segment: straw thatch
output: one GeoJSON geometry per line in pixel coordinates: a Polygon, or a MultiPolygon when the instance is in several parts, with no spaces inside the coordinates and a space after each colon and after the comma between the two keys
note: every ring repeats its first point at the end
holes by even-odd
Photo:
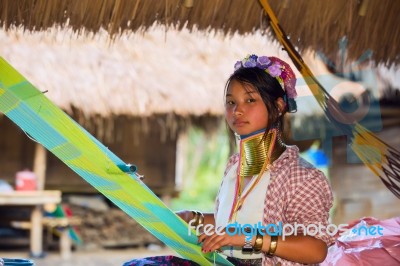
{"type": "MultiPolygon", "coordinates": [[[[267,24],[263,10],[258,1],[240,0],[207,0],[167,0],[163,1],[159,0],[134,1],[130,0],[81,0],[77,1],[61,0],[56,1],[42,0],[1,0],[0,5],[0,24],[7,29],[19,26],[29,30],[45,30],[54,25],[63,26],[70,26],[76,31],[83,34],[96,33],[103,29],[107,30],[114,37],[125,31],[144,31],[156,22],[167,26],[175,25],[181,28],[186,26],[190,29],[196,28],[208,31],[212,29],[221,30],[225,33],[238,32],[242,34],[252,32],[259,29],[266,30],[267,24]]],[[[323,0],[270,0],[272,7],[277,14],[283,28],[290,36],[296,46],[302,50],[309,48],[316,50],[321,50],[327,55],[333,57],[338,51],[338,41],[346,36],[348,40],[348,55],[350,59],[356,59],[369,49],[373,50],[373,57],[376,61],[387,65],[400,63],[399,45],[400,41],[400,29],[397,25],[400,12],[400,0],[323,0]]]]}
{"type": "Polygon", "coordinates": [[[186,30],[170,30],[166,32],[164,27],[152,27],[146,33],[140,34],[125,35],[115,40],[111,46],[107,33],[99,34],[94,38],[76,35],[70,31],[59,31],[55,33],[29,33],[21,31],[8,32],[0,31],[0,54],[40,90],[47,91],[46,95],[56,104],[70,113],[76,108],[86,117],[97,115],[103,117],[124,115],[128,116],[143,117],[160,114],[174,114],[182,117],[195,116],[221,116],[223,112],[223,93],[226,80],[233,70],[233,64],[248,53],[279,55],[278,47],[274,46],[261,34],[256,34],[246,37],[235,35],[225,40],[221,34],[205,35],[201,32],[190,32],[186,30]]]}

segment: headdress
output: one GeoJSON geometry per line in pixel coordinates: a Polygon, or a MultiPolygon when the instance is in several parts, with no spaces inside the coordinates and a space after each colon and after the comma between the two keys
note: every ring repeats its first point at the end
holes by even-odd
{"type": "Polygon", "coordinates": [[[292,113],[297,111],[297,107],[296,103],[294,99],[298,96],[295,88],[296,82],[296,78],[294,73],[289,64],[276,57],[260,56],[254,55],[247,55],[242,61],[237,61],[234,67],[235,71],[241,68],[252,68],[256,67],[263,70],[271,76],[277,79],[282,88],[285,92],[286,96],[284,100],[288,103],[288,112],[292,113]]]}

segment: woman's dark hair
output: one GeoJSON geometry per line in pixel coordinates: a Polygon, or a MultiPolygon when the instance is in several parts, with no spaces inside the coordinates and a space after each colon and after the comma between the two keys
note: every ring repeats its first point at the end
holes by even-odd
{"type": "MultiPolygon", "coordinates": [[[[252,68],[240,68],[233,73],[228,79],[226,83],[225,88],[224,95],[226,95],[229,86],[233,81],[237,81],[242,84],[245,88],[251,86],[259,92],[264,103],[268,111],[268,128],[266,129],[266,133],[273,127],[279,127],[280,132],[283,132],[283,115],[286,111],[286,107],[281,113],[282,113],[281,117],[279,114],[279,110],[276,101],[278,98],[287,99],[286,94],[277,79],[271,76],[263,70],[259,68],[256,67],[252,68]]],[[[234,139],[234,134],[228,125],[231,140],[234,139]]]]}

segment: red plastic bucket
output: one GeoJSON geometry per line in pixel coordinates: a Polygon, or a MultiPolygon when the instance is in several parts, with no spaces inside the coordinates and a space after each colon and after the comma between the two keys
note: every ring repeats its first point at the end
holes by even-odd
{"type": "Polygon", "coordinates": [[[20,171],[16,173],[16,180],[15,189],[18,191],[26,191],[37,190],[37,179],[35,173],[31,171],[25,170],[24,171],[20,171]]]}

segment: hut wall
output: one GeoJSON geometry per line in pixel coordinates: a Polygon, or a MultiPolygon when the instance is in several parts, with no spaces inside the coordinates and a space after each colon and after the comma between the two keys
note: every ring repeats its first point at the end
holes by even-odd
{"type": "Polygon", "coordinates": [[[7,181],[10,185],[15,186],[15,178],[16,172],[21,170],[28,169],[32,170],[33,165],[33,161],[34,147],[35,143],[27,137],[27,135],[5,116],[0,114],[0,179],[7,181]]]}
{"type": "MultiPolygon", "coordinates": [[[[101,141],[107,147],[125,162],[135,164],[138,168],[139,173],[145,175],[144,182],[157,194],[169,194],[173,192],[175,188],[175,173],[176,145],[177,141],[175,137],[164,138],[166,128],[158,124],[156,119],[147,121],[145,126],[140,119],[118,117],[114,120],[113,129],[113,135],[111,139],[101,141]]],[[[71,193],[78,192],[96,192],[93,187],[80,177],[73,172],[53,155],[49,155],[48,167],[46,183],[46,188],[51,189],[60,189],[65,192],[71,193]]]]}
{"type": "MultiPolygon", "coordinates": [[[[169,134],[168,130],[162,122],[162,118],[156,119],[150,119],[144,124],[140,118],[119,118],[114,119],[112,124],[113,129],[102,129],[106,131],[112,131],[112,136],[107,140],[101,140],[107,147],[125,162],[135,164],[138,168],[139,173],[145,175],[145,182],[156,194],[169,194],[175,191],[175,174],[177,134],[169,134]]],[[[0,150],[2,155],[0,158],[0,179],[4,179],[13,186],[16,172],[26,168],[32,169],[35,143],[24,134],[14,123],[4,116],[0,117],[0,150]]],[[[93,187],[69,168],[49,151],[47,154],[47,165],[45,185],[45,189],[56,189],[60,190],[64,193],[98,193],[93,187]]]]}

